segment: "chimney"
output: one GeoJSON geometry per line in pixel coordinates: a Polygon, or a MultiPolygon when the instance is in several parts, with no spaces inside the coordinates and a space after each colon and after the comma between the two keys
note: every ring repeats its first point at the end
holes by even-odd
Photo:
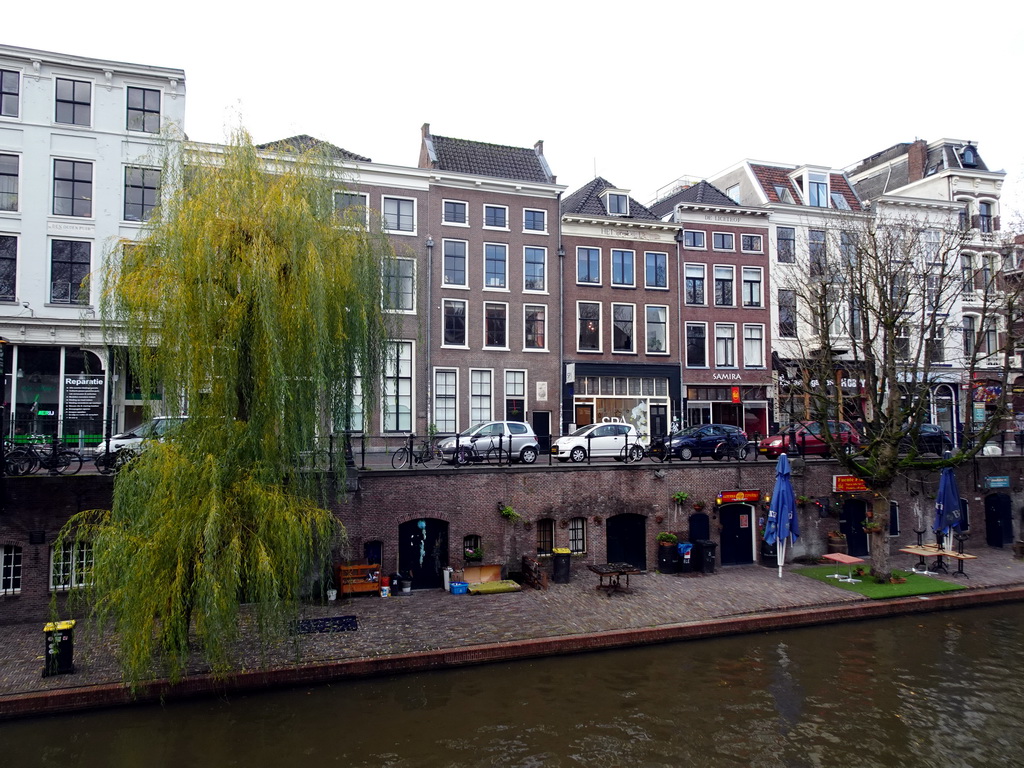
{"type": "Polygon", "coordinates": [[[543,140],[539,140],[535,143],[534,148],[537,155],[543,156],[543,140]]]}
{"type": "Polygon", "coordinates": [[[911,144],[908,149],[908,181],[913,182],[924,178],[927,159],[927,145],[925,141],[918,139],[911,144]]]}

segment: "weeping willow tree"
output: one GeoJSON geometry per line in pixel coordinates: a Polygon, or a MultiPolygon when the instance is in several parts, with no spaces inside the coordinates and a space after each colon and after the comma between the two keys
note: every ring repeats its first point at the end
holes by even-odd
{"type": "Polygon", "coordinates": [[[322,573],[330,547],[344,531],[325,506],[331,493],[322,474],[300,471],[301,459],[351,407],[358,377],[366,409],[388,361],[389,317],[381,308],[391,248],[383,234],[335,216],[333,193],[340,185],[337,166],[324,156],[276,155],[268,160],[241,131],[223,150],[173,158],[165,164],[163,184],[177,190],[156,210],[141,240],[114,253],[102,282],[102,308],[110,341],[126,349],[144,392],[161,392],[165,411],[187,411],[188,418],[171,438],[150,446],[116,478],[112,509],[83,513],[70,522],[64,536],[90,542],[94,552],[93,585],[87,593],[97,619],[117,632],[125,679],[132,683],[157,672],[179,678],[197,647],[214,670],[225,671],[243,619],[265,648],[298,612],[300,592],[312,573],[322,573]]]}

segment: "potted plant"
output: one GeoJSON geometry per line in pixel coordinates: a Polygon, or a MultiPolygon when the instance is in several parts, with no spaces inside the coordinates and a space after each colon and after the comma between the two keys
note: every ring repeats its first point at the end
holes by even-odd
{"type": "Polygon", "coordinates": [[[481,561],[483,557],[483,548],[479,547],[475,548],[467,547],[464,552],[464,559],[467,561],[481,561]]]}
{"type": "Polygon", "coordinates": [[[705,503],[699,500],[692,503],[693,509],[698,512],[699,512],[705,508],[705,503]]]}
{"type": "Polygon", "coordinates": [[[502,502],[498,502],[498,510],[502,517],[503,517],[511,523],[514,523],[522,520],[521,515],[514,510],[512,506],[502,502]]]}
{"type": "Polygon", "coordinates": [[[656,541],[663,546],[672,546],[677,544],[678,538],[676,534],[669,532],[659,532],[656,537],[656,541]]]}
{"type": "Polygon", "coordinates": [[[672,494],[672,498],[674,502],[680,505],[684,504],[689,498],[689,493],[684,491],[680,491],[672,494]]]}
{"type": "Polygon", "coordinates": [[[809,496],[803,495],[798,495],[796,498],[796,502],[798,506],[803,507],[807,505],[811,500],[809,496]]]}
{"type": "Polygon", "coordinates": [[[874,533],[878,532],[882,530],[881,524],[872,520],[866,519],[862,522],[863,529],[865,533],[874,533]]]}
{"type": "Polygon", "coordinates": [[[845,534],[837,530],[828,531],[827,544],[827,554],[833,554],[840,553],[845,555],[848,551],[848,544],[845,534]]]}

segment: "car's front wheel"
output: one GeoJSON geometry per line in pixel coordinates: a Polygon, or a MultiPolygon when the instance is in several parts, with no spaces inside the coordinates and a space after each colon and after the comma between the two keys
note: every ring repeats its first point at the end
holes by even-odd
{"type": "Polygon", "coordinates": [[[679,455],[680,459],[690,461],[693,457],[693,451],[690,447],[684,446],[680,448],[679,455]]]}
{"type": "Polygon", "coordinates": [[[571,449],[569,458],[572,462],[577,463],[583,462],[586,458],[587,454],[585,449],[581,446],[576,446],[571,449]]]}

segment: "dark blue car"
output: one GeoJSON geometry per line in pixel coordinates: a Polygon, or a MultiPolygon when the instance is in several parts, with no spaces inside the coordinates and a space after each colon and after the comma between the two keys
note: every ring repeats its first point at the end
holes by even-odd
{"type": "Polygon", "coordinates": [[[741,460],[745,459],[749,450],[747,436],[741,428],[722,424],[708,424],[695,426],[674,432],[667,438],[653,441],[649,453],[653,459],[662,461],[670,455],[683,460],[689,460],[695,456],[710,456],[716,459],[721,459],[727,456],[731,456],[741,460]]]}

